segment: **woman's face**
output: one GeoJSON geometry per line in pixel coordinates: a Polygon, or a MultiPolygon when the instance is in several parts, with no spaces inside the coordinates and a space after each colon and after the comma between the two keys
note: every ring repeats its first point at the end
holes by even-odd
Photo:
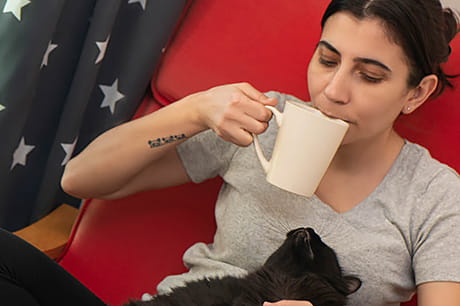
{"type": "Polygon", "coordinates": [[[409,71],[402,48],[391,41],[387,36],[384,29],[379,20],[370,18],[359,20],[350,14],[341,12],[331,16],[324,26],[320,41],[308,68],[308,86],[313,105],[329,116],[340,118],[350,123],[350,128],[343,142],[344,144],[375,139],[389,135],[394,121],[406,105],[409,98],[413,93],[407,86],[409,71]]]}

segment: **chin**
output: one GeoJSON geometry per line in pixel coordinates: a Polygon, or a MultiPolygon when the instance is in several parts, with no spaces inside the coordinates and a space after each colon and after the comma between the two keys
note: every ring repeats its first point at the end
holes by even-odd
{"type": "Polygon", "coordinates": [[[343,147],[343,148],[348,147],[352,145],[364,144],[370,141],[372,141],[373,137],[371,137],[368,135],[363,135],[355,132],[357,131],[349,129],[342,141],[340,146],[339,149],[343,147]]]}
{"type": "Polygon", "coordinates": [[[340,145],[339,148],[340,151],[340,148],[344,148],[354,143],[352,140],[349,140],[345,138],[344,139],[340,145]]]}
{"type": "Polygon", "coordinates": [[[351,126],[345,135],[342,141],[340,146],[348,145],[353,143],[357,141],[357,138],[355,133],[353,131],[351,126]]]}

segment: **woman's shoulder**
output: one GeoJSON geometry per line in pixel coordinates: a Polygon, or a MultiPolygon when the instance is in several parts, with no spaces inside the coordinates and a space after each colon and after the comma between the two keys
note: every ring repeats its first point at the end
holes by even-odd
{"type": "Polygon", "coordinates": [[[399,169],[398,173],[403,173],[410,182],[413,187],[420,196],[430,197],[443,197],[447,195],[451,195],[454,198],[460,199],[460,177],[456,170],[444,163],[436,159],[430,154],[429,150],[422,146],[411,142],[406,142],[400,157],[399,169]]]}
{"type": "Polygon", "coordinates": [[[421,145],[407,141],[402,151],[403,157],[409,164],[412,163],[419,172],[424,172],[427,174],[431,174],[431,176],[436,176],[441,173],[445,173],[449,177],[459,180],[460,177],[457,171],[447,164],[440,161],[432,156],[429,150],[421,145]]]}

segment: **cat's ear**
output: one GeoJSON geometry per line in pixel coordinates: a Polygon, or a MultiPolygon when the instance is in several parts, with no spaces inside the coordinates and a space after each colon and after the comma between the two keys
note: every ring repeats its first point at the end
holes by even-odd
{"type": "Polygon", "coordinates": [[[344,276],[344,278],[347,288],[347,295],[351,294],[357,291],[361,286],[361,281],[359,278],[352,276],[344,276]]]}

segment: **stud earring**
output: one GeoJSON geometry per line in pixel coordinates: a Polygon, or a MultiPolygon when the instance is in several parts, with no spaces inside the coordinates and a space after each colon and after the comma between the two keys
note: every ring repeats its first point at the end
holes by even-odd
{"type": "Polygon", "coordinates": [[[406,106],[406,111],[409,112],[411,111],[411,107],[409,105],[407,108],[406,106]]]}

